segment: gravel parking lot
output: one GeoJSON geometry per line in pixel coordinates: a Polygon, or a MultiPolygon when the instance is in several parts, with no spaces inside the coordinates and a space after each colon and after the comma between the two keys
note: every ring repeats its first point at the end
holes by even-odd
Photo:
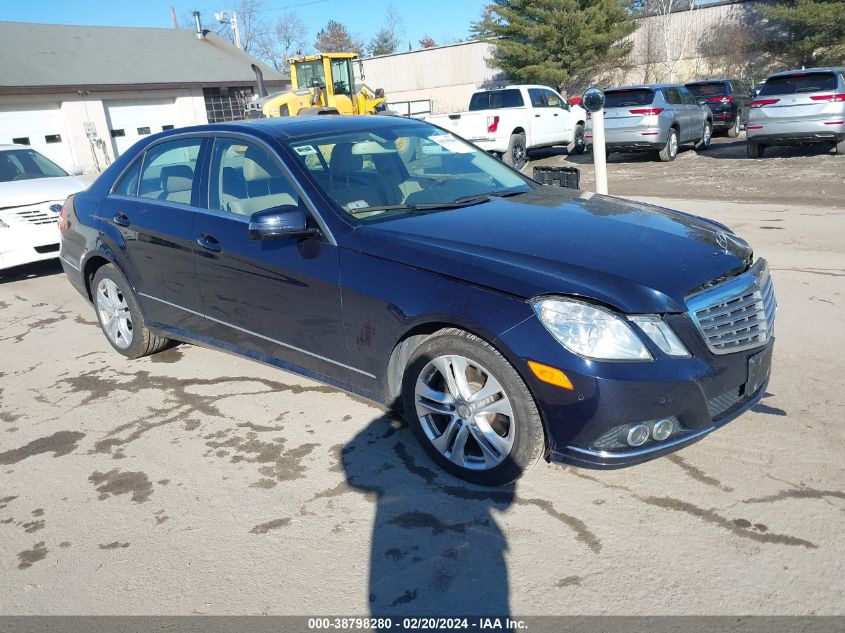
{"type": "MultiPolygon", "coordinates": [[[[69,286],[56,263],[15,270],[0,283],[0,614],[366,614],[496,612],[522,614],[844,614],[845,543],[842,528],[845,511],[845,410],[842,308],[845,298],[845,159],[802,150],[776,150],[761,162],[744,159],[744,142],[721,138],[703,158],[688,150],[670,165],[624,155],[610,159],[611,191],[706,215],[734,227],[771,263],[780,305],[773,376],[766,399],[750,413],[681,453],[624,471],[591,471],[540,464],[515,485],[499,489],[475,488],[445,474],[428,461],[403,423],[364,401],[310,381],[224,353],[184,344],[147,359],[127,361],[112,351],[96,324],[92,308],[69,286]]],[[[566,155],[548,151],[534,164],[569,164],[566,155]]],[[[586,157],[574,157],[588,190],[592,176],[586,157]]]]}

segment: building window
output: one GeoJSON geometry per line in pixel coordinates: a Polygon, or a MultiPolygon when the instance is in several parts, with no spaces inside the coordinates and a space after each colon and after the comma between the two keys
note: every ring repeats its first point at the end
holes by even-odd
{"type": "Polygon", "coordinates": [[[151,134],[151,130],[150,127],[141,127],[137,128],[137,134],[140,135],[147,135],[151,134]]]}
{"type": "Polygon", "coordinates": [[[114,129],[110,131],[111,135],[112,138],[123,137],[125,136],[125,132],[124,129],[114,129]]]}
{"type": "Polygon", "coordinates": [[[175,126],[171,124],[167,124],[162,126],[162,131],[166,131],[174,129],[175,126]]]}
{"type": "Polygon", "coordinates": [[[31,145],[29,137],[19,137],[17,138],[13,138],[12,140],[13,144],[26,145],[31,145]]]}
{"type": "Polygon", "coordinates": [[[61,135],[57,134],[53,134],[55,135],[46,135],[45,138],[45,142],[48,144],[62,143],[61,135]]]}
{"type": "Polygon", "coordinates": [[[203,93],[209,123],[217,123],[244,119],[245,104],[252,99],[253,93],[252,88],[216,88],[204,88],[203,93]]]}

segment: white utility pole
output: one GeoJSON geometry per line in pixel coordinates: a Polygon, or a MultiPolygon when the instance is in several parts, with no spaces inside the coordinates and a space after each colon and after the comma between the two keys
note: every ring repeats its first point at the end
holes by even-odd
{"type": "Polygon", "coordinates": [[[234,40],[234,44],[238,49],[242,49],[240,31],[237,11],[233,10],[231,19],[230,24],[232,29],[234,40]]]}

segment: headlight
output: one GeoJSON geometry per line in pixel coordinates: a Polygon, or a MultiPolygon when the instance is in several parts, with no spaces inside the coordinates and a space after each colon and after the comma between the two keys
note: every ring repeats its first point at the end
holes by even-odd
{"type": "Polygon", "coordinates": [[[688,357],[691,355],[669,326],[658,316],[635,316],[629,318],[632,322],[636,323],[658,348],[669,356],[676,357],[688,357]]]}
{"type": "Polygon", "coordinates": [[[652,356],[624,319],[605,309],[572,300],[560,298],[538,298],[530,302],[539,319],[548,330],[567,350],[584,357],[606,360],[651,360],[652,356]]]}

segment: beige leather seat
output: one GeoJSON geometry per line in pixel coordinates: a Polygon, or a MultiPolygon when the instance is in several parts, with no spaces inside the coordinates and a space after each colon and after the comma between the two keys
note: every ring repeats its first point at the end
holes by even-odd
{"type": "Polygon", "coordinates": [[[297,199],[289,192],[290,186],[278,168],[264,152],[253,147],[249,147],[244,155],[243,164],[243,175],[247,191],[247,198],[237,198],[233,196],[224,194],[221,201],[226,210],[240,215],[249,216],[258,211],[284,206],[297,206],[297,199]]]}
{"type": "Polygon", "coordinates": [[[158,197],[162,200],[184,204],[190,204],[193,178],[193,171],[188,165],[171,165],[162,167],[160,173],[161,193],[158,197]]]}

